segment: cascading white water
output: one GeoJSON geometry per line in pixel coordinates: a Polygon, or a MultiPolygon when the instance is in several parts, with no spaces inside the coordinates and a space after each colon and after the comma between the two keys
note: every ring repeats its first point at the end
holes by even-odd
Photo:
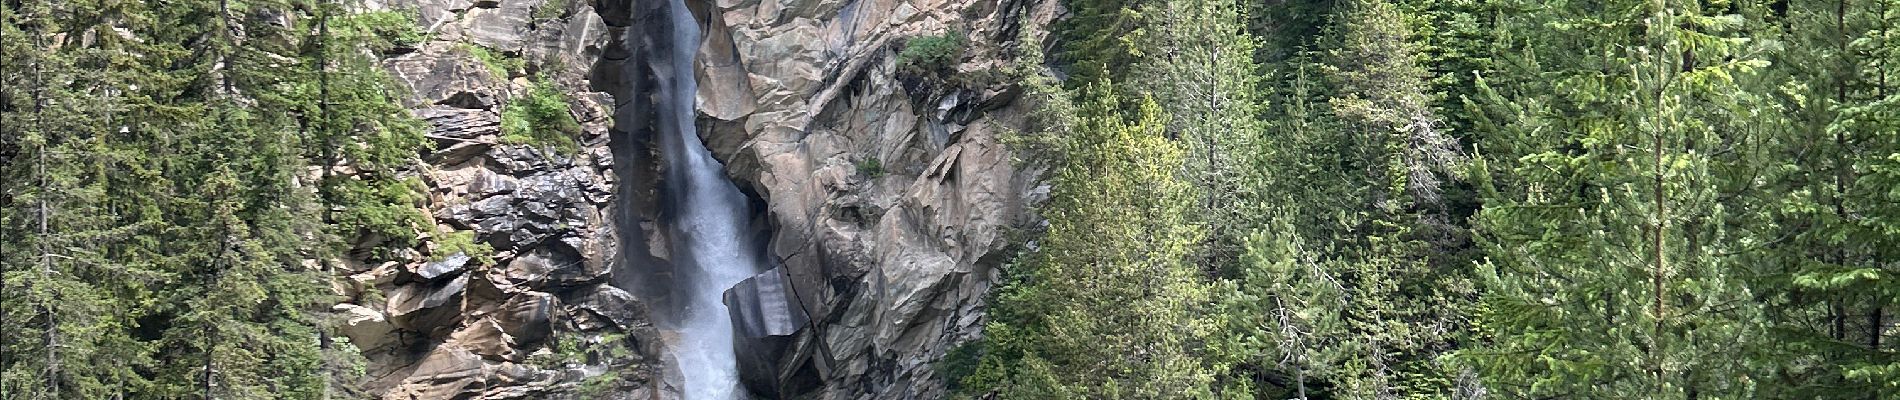
{"type": "Polygon", "coordinates": [[[739,378],[733,348],[733,328],[721,294],[727,289],[761,270],[760,253],[746,231],[750,215],[746,197],[725,177],[721,163],[713,158],[697,134],[695,102],[697,87],[692,66],[700,38],[699,26],[682,0],[671,0],[671,69],[658,80],[665,98],[660,118],[668,197],[675,213],[672,219],[673,248],[680,294],[685,295],[675,352],[684,380],[684,398],[694,400],[740,400],[739,378]]]}

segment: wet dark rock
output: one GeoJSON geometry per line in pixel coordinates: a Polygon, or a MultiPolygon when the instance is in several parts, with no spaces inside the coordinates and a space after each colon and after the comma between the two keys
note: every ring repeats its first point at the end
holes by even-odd
{"type": "Polygon", "coordinates": [[[723,293],[723,301],[734,323],[734,329],[742,338],[755,338],[792,335],[806,326],[808,318],[791,291],[781,266],[745,279],[723,293]]]}
{"type": "MultiPolygon", "coordinates": [[[[582,78],[610,35],[588,1],[566,1],[561,18],[530,22],[545,0],[387,0],[369,5],[414,14],[431,37],[412,52],[387,58],[383,65],[408,93],[402,100],[428,128],[425,134],[433,146],[420,156],[427,164],[415,168],[428,186],[425,204],[439,231],[470,231],[478,242],[493,247],[498,265],[480,265],[463,252],[435,260],[406,248],[382,268],[366,251],[352,254],[349,280],[338,290],[353,302],[336,306],[349,317],[346,335],[375,351],[364,351],[373,380],[364,385],[370,396],[386,399],[571,399],[579,381],[611,370],[619,374],[615,399],[642,393],[648,398],[662,386],[649,364],[660,358],[659,333],[649,322],[646,307],[626,292],[606,284],[618,238],[607,219],[615,188],[606,126],[611,97],[591,92],[582,78]],[[528,73],[567,92],[583,130],[576,138],[583,148],[573,153],[501,142],[501,111],[526,89],[522,78],[496,75],[467,49],[472,46],[529,61],[528,73]],[[639,345],[636,354],[568,361],[556,366],[527,362],[531,353],[547,353],[554,332],[567,338],[593,342],[609,334],[639,345]]],[[[390,238],[362,235],[350,240],[364,248],[387,242],[390,238]]],[[[426,234],[417,249],[436,249],[440,235],[426,234]]]]}
{"type": "Polygon", "coordinates": [[[523,345],[539,343],[547,338],[552,328],[551,321],[555,307],[555,298],[547,293],[535,292],[524,292],[510,297],[496,313],[495,320],[503,331],[514,338],[517,344],[523,345]]]}
{"type": "Polygon", "coordinates": [[[603,284],[573,290],[564,302],[571,304],[578,310],[587,313],[575,320],[576,326],[582,329],[613,329],[625,331],[651,330],[652,326],[646,319],[649,312],[644,304],[630,294],[617,288],[603,284]]]}
{"type": "Polygon", "coordinates": [[[439,277],[447,275],[461,272],[472,258],[464,252],[456,252],[439,260],[426,263],[423,267],[415,271],[416,274],[426,280],[433,280],[439,277]]]}
{"type": "Polygon", "coordinates": [[[483,198],[509,194],[515,191],[518,186],[515,180],[482,168],[478,173],[476,179],[468,185],[470,197],[483,198]]]}
{"type": "Polygon", "coordinates": [[[498,110],[499,101],[492,92],[484,91],[463,91],[453,93],[447,98],[437,102],[436,105],[464,110],[498,110]]]}

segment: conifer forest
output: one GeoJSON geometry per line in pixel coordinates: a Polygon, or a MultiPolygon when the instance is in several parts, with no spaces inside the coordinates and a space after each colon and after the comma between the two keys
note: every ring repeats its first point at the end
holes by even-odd
{"type": "Polygon", "coordinates": [[[0,399],[1461,399],[1900,399],[1900,0],[0,0],[0,399]]]}

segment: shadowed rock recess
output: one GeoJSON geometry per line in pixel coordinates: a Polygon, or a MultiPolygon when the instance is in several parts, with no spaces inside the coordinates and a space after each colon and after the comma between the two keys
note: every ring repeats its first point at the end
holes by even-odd
{"type": "MultiPolygon", "coordinates": [[[[1041,36],[1060,9],[1050,0],[685,0],[699,33],[690,63],[697,88],[690,97],[665,94],[676,49],[670,0],[390,0],[368,2],[370,8],[412,13],[428,40],[385,57],[384,66],[410,95],[404,101],[426,123],[435,146],[417,172],[428,192],[425,202],[439,233],[423,237],[418,248],[388,257],[354,254],[337,288],[346,299],[335,307],[349,317],[343,331],[369,360],[365,391],[384,399],[514,398],[657,399],[690,398],[677,351],[694,288],[693,236],[681,233],[681,216],[702,205],[678,194],[691,190],[679,175],[676,125],[688,124],[741,193],[742,226],[725,238],[759,250],[758,258],[757,277],[721,295],[742,323],[733,344],[742,390],[757,398],[883,399],[945,397],[935,364],[953,346],[980,336],[983,302],[1007,253],[1005,232],[1035,223],[1026,211],[1040,193],[1036,171],[1019,168],[998,136],[1023,127],[1028,105],[1017,102],[1004,74],[1022,31],[1041,36]],[[581,128],[572,151],[502,139],[503,112],[539,84],[559,88],[581,128]],[[899,72],[895,57],[907,38],[955,31],[971,44],[949,68],[958,79],[923,85],[899,72]],[[489,257],[452,250],[453,231],[494,249],[489,257]],[[662,113],[680,98],[692,98],[693,121],[667,122],[662,113]]],[[[357,239],[360,249],[389,238],[357,239]]]]}

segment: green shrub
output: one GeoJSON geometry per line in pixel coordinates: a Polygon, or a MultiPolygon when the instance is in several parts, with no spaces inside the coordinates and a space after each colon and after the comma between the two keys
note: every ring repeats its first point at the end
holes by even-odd
{"type": "Polygon", "coordinates": [[[366,233],[380,235],[388,239],[383,249],[413,246],[416,234],[426,223],[426,218],[419,206],[422,199],[421,181],[415,178],[370,182],[350,177],[333,177],[327,184],[327,190],[334,195],[335,205],[338,210],[333,216],[341,234],[345,236],[366,233]]]}
{"type": "Polygon", "coordinates": [[[364,287],[357,301],[358,304],[375,306],[386,304],[386,296],[381,289],[370,283],[364,287]]]}
{"type": "Polygon", "coordinates": [[[856,169],[857,173],[871,178],[881,177],[886,172],[881,162],[878,158],[872,157],[860,161],[856,163],[856,169]]]}
{"type": "Polygon", "coordinates": [[[584,378],[573,388],[574,393],[585,398],[597,398],[611,393],[622,386],[624,376],[621,372],[627,367],[626,362],[633,354],[633,348],[628,344],[625,333],[606,333],[590,339],[578,333],[556,331],[546,344],[548,352],[528,356],[527,363],[547,369],[561,368],[572,365],[596,364],[608,367],[599,375],[584,378]]]}
{"type": "Polygon", "coordinates": [[[524,144],[549,147],[567,154],[579,149],[575,136],[583,129],[570,112],[567,96],[553,85],[538,79],[523,96],[511,100],[502,109],[502,142],[510,144],[524,144]]]}
{"type": "Polygon", "coordinates": [[[970,376],[976,371],[981,360],[984,345],[981,338],[953,346],[935,365],[939,376],[952,393],[959,393],[964,379],[970,376]]]}
{"type": "Polygon", "coordinates": [[[559,17],[566,11],[567,0],[548,0],[536,8],[531,17],[536,20],[544,20],[559,17]]]}
{"type": "Polygon", "coordinates": [[[338,33],[360,32],[376,39],[368,41],[378,52],[386,52],[393,48],[414,49],[429,39],[429,35],[420,29],[416,17],[409,11],[384,10],[353,14],[336,21],[341,24],[333,24],[333,29],[343,31],[338,33]]]}
{"type": "Polygon", "coordinates": [[[476,242],[474,231],[455,231],[438,236],[435,241],[436,249],[432,255],[432,261],[440,261],[457,253],[462,253],[484,265],[491,265],[495,263],[492,257],[494,249],[486,243],[476,242]]]}
{"type": "Polygon", "coordinates": [[[513,76],[518,71],[524,71],[526,66],[525,60],[519,57],[511,56],[482,46],[465,43],[461,43],[459,47],[483,64],[496,78],[507,79],[513,76]]]}
{"type": "Polygon", "coordinates": [[[912,37],[906,41],[904,48],[898,55],[896,62],[901,71],[921,75],[935,75],[945,72],[962,57],[966,43],[963,33],[951,31],[938,35],[912,37]]]}

